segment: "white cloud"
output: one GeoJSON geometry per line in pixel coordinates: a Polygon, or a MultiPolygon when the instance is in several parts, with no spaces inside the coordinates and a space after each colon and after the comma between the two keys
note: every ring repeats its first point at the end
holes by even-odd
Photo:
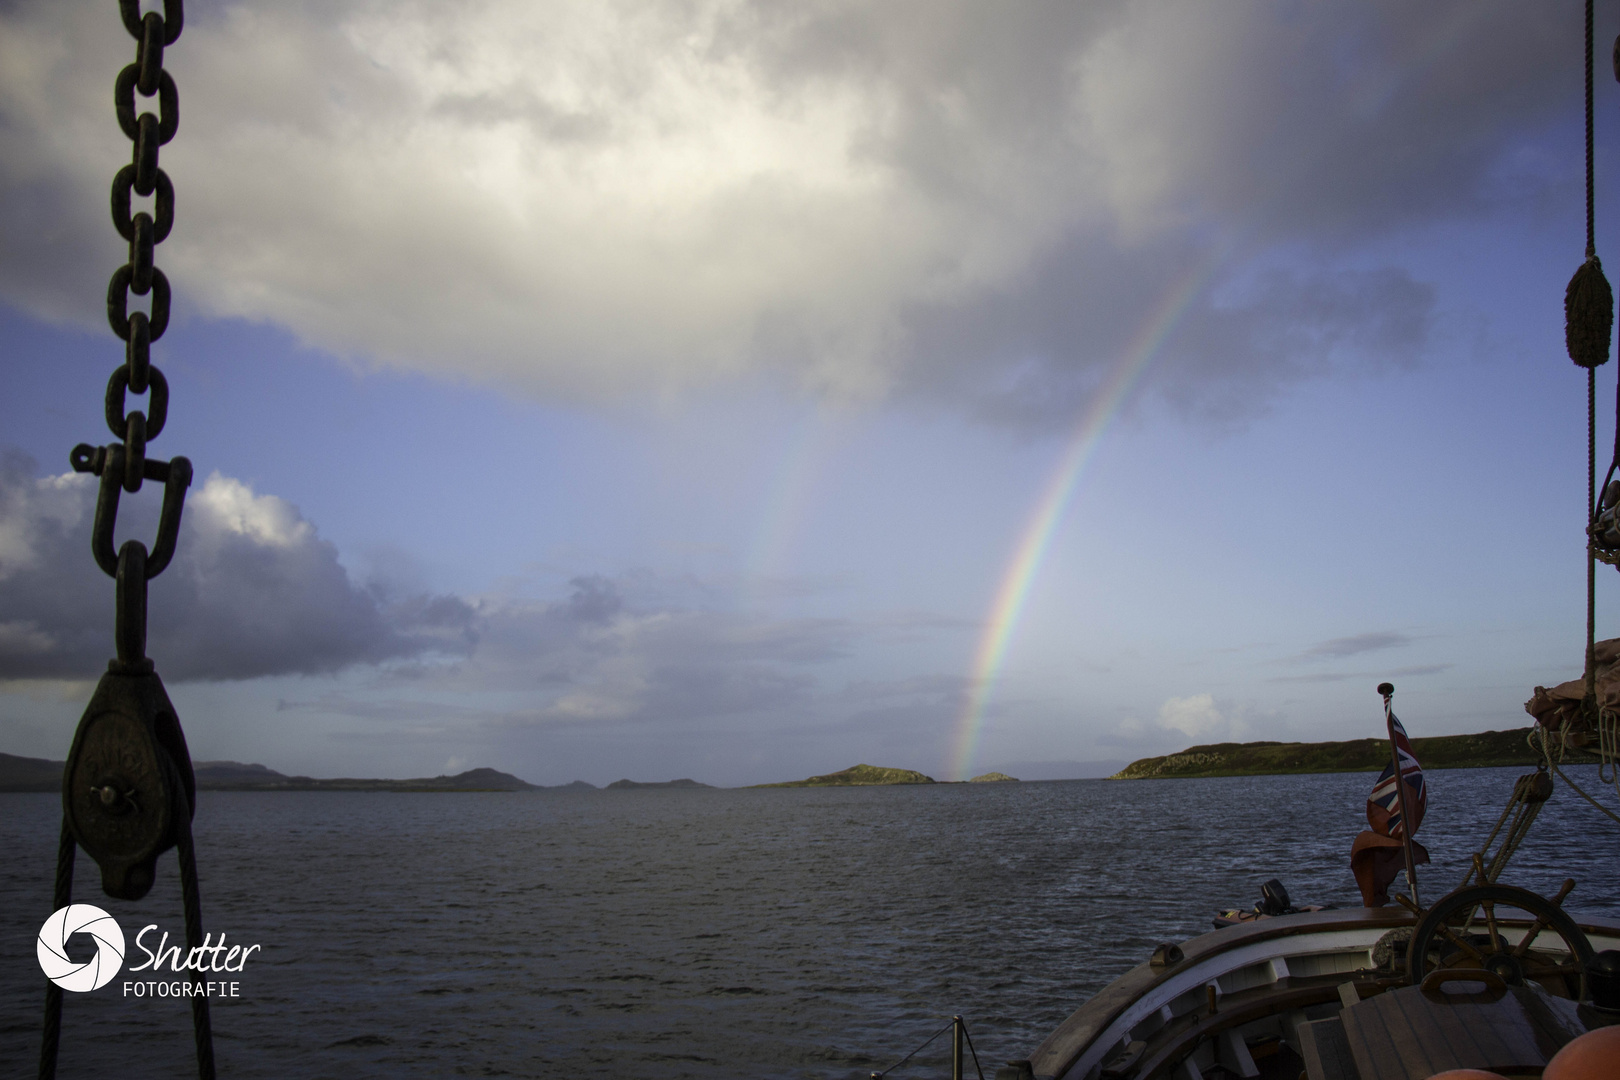
{"type": "Polygon", "coordinates": [[[1226,720],[1216,706],[1212,695],[1208,692],[1187,697],[1167,699],[1160,708],[1158,718],[1160,725],[1164,728],[1181,732],[1190,738],[1198,738],[1225,729],[1226,720]]]}
{"type": "MultiPolygon", "coordinates": [[[[178,679],[238,679],[270,674],[331,672],[353,664],[465,644],[431,619],[434,597],[387,606],[349,580],[333,549],[290,504],[215,473],[195,488],[187,499],[176,558],[150,585],[149,650],[166,676],[178,679]]],[[[0,679],[88,678],[98,673],[112,654],[113,585],[91,558],[89,529],[96,493],[95,478],[85,475],[36,477],[34,462],[10,451],[0,458],[0,631],[0,679]]],[[[121,505],[118,537],[155,535],[155,497],[125,497],[121,505]]]]}
{"type": "MultiPolygon", "coordinates": [[[[282,325],[316,346],[376,362],[571,397],[667,391],[765,371],[836,397],[924,391],[979,403],[1011,384],[1007,415],[1035,415],[1019,395],[1071,402],[1152,316],[1174,276],[1232,240],[1339,245],[1415,220],[1477,209],[1491,170],[1512,139],[1569,102],[1563,13],[1485,0],[1432,5],[1131,3],[997,5],[700,2],[696,4],[345,1],[236,4],[194,13],[167,59],[180,87],[183,126],[162,157],[179,190],[177,230],[159,254],[185,305],[282,325]]],[[[0,13],[0,295],[43,315],[88,319],[120,246],[105,219],[105,187],[126,146],[112,125],[105,87],[133,44],[101,6],[35,2],[0,13]]],[[[1170,352],[1215,378],[1271,384],[1299,373],[1299,348],[1367,313],[1336,311],[1308,282],[1225,314],[1200,300],[1170,352]]],[[[1421,297],[1401,344],[1422,341],[1427,314],[1421,297]]]]}

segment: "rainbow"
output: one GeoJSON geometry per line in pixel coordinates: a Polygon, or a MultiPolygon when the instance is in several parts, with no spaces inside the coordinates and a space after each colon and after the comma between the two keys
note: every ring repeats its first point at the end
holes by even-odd
{"type": "Polygon", "coordinates": [[[988,709],[1011,641],[1035,580],[1087,464],[1130,393],[1222,260],[1214,257],[1201,267],[1193,267],[1171,286],[1147,318],[1084,413],[1024,529],[998,587],[974,656],[968,697],[956,728],[953,757],[955,778],[968,779],[984,728],[988,709]]]}
{"type": "Polygon", "coordinates": [[[826,443],[831,441],[827,419],[820,411],[801,418],[794,432],[783,448],[768,486],[766,503],[745,563],[745,581],[759,583],[788,564],[794,539],[802,534],[804,517],[814,491],[821,478],[826,443]]]}

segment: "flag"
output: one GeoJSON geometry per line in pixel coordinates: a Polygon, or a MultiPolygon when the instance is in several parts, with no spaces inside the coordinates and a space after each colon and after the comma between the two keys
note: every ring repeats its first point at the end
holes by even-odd
{"type": "Polygon", "coordinates": [[[1366,811],[1369,824],[1374,831],[1385,836],[1397,837],[1415,832],[1421,823],[1426,805],[1426,789],[1421,767],[1413,753],[1411,743],[1400,721],[1390,713],[1389,720],[1404,783],[1403,799],[1405,812],[1412,822],[1408,831],[1402,816],[1403,806],[1397,802],[1397,786],[1394,776],[1394,763],[1385,766],[1369,797],[1366,811]]]}

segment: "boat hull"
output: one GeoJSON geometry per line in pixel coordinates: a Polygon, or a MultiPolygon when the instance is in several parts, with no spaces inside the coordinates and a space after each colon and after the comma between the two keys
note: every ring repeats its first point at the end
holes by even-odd
{"type": "MultiPolygon", "coordinates": [[[[1404,983],[1404,943],[1396,944],[1414,926],[1414,917],[1402,908],[1361,908],[1279,916],[1215,930],[1175,947],[1161,947],[1152,959],[1121,976],[1082,1006],[1041,1043],[1029,1059],[1036,1077],[1058,1080],[1141,1080],[1178,1073],[1186,1080],[1196,1080],[1217,1064],[1233,1076],[1256,1077],[1274,1071],[1258,1066],[1248,1045],[1256,1042],[1281,1054],[1301,1056],[1304,1025],[1334,1014],[1363,995],[1379,993],[1404,983]]],[[[1595,950],[1620,948],[1620,920],[1576,917],[1595,950]]],[[[1513,944],[1529,930],[1528,921],[1503,921],[1502,935],[1513,944]]]]}

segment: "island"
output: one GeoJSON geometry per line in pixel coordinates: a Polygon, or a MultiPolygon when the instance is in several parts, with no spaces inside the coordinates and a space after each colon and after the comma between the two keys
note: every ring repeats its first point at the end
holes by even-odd
{"type": "MultiPolygon", "coordinates": [[[[1144,779],[1380,771],[1391,762],[1388,739],[1369,738],[1339,742],[1291,743],[1270,741],[1197,745],[1174,754],[1136,760],[1110,779],[1144,779]]],[[[1533,766],[1540,758],[1528,745],[1529,727],[1475,734],[1412,738],[1413,752],[1422,766],[1433,769],[1515,766],[1533,766]]],[[[1564,760],[1576,763],[1595,762],[1598,757],[1571,749],[1564,760]]]]}
{"type": "Polygon", "coordinates": [[[998,771],[993,771],[973,777],[968,782],[977,783],[1018,782],[1016,778],[998,771]]]}
{"type": "Polygon", "coordinates": [[[672,788],[695,789],[710,789],[712,785],[704,784],[688,778],[683,778],[669,781],[657,782],[639,782],[626,779],[621,779],[607,785],[607,790],[640,789],[665,789],[672,788]]]}
{"type": "MultiPolygon", "coordinates": [[[[260,764],[247,764],[231,761],[206,761],[193,763],[197,789],[219,791],[366,791],[389,792],[501,792],[555,790],[532,785],[512,775],[490,768],[477,768],[454,775],[410,779],[318,778],[285,775],[260,764]]],[[[0,754],[0,792],[61,792],[64,762],[0,754]]],[[[567,789],[594,788],[580,780],[562,787],[567,789]]]]}
{"type": "Polygon", "coordinates": [[[935,784],[934,779],[919,772],[905,769],[878,767],[865,764],[858,764],[843,770],[802,780],[753,786],[764,788],[895,785],[915,784],[935,784]]]}

